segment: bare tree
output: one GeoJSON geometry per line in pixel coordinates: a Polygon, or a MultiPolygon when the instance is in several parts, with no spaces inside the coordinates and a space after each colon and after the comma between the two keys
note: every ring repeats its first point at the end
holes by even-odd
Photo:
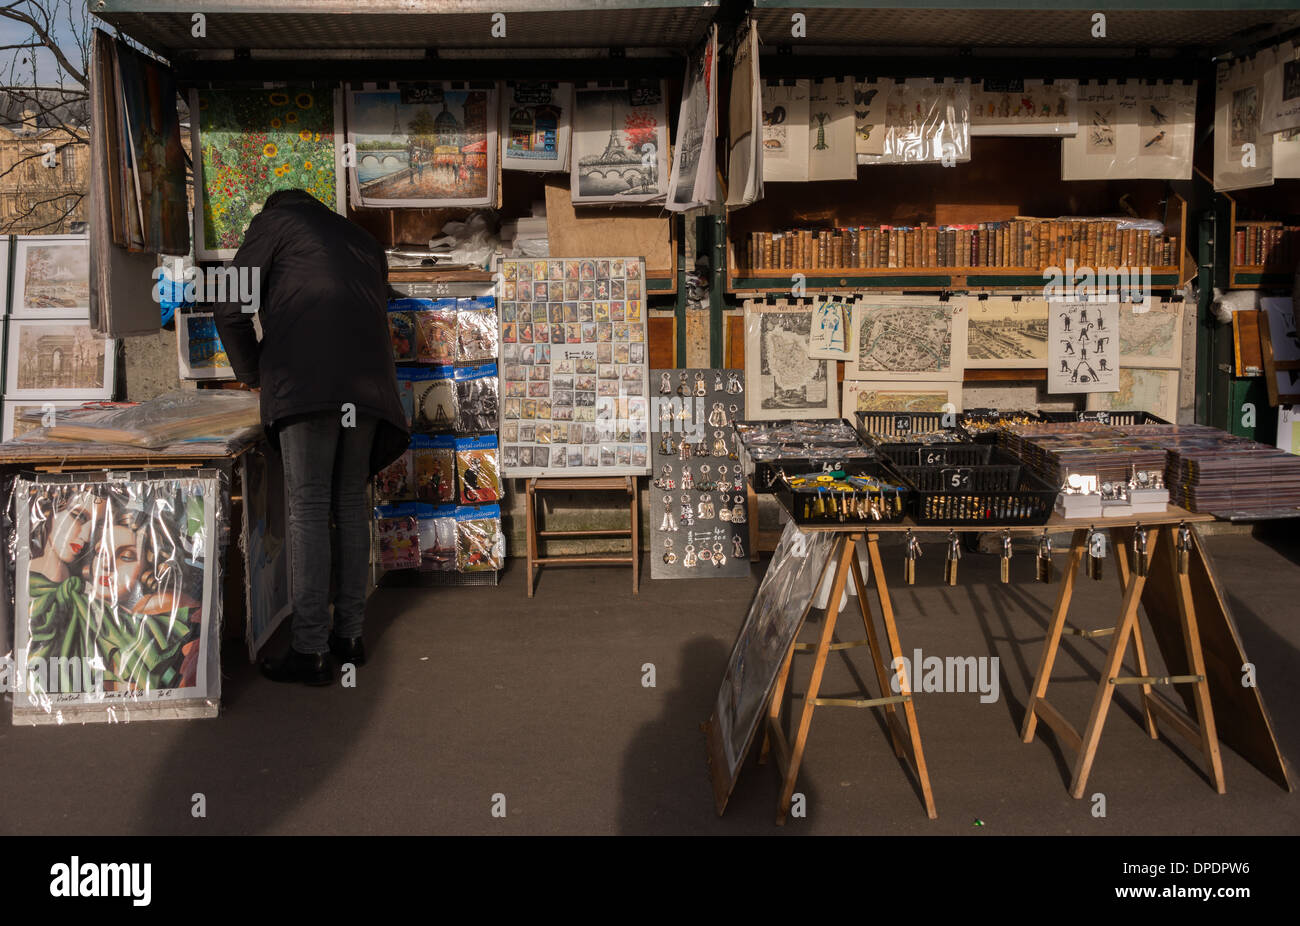
{"type": "Polygon", "coordinates": [[[0,168],[0,182],[13,177],[30,196],[20,197],[16,212],[8,217],[0,216],[0,231],[61,231],[72,216],[80,214],[87,191],[84,185],[88,170],[80,170],[78,182],[69,183],[67,172],[50,168],[70,159],[72,164],[89,165],[89,55],[91,24],[85,0],[0,0],[0,20],[16,24],[27,35],[16,43],[0,46],[0,55],[10,54],[7,64],[0,56],[0,91],[9,120],[30,118],[29,126],[46,132],[39,143],[23,145],[14,159],[0,168]],[[52,73],[39,71],[44,55],[52,62],[52,73]]]}

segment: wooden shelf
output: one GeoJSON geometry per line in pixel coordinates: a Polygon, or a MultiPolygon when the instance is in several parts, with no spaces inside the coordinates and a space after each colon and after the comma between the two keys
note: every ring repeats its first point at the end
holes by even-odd
{"type": "MultiPolygon", "coordinates": [[[[966,268],[957,267],[937,268],[858,268],[828,269],[736,270],[729,277],[729,290],[735,293],[756,293],[789,291],[792,273],[805,274],[805,286],[811,290],[832,290],[853,291],[865,289],[902,288],[916,290],[950,291],[973,289],[1042,289],[1045,284],[1044,272],[1023,268],[980,267],[966,268]]],[[[1152,268],[1152,287],[1177,288],[1181,272],[1178,266],[1152,268]]]]}
{"type": "Polygon", "coordinates": [[[1294,284],[1295,269],[1270,262],[1263,265],[1253,264],[1235,264],[1235,233],[1238,225],[1274,221],[1283,224],[1300,225],[1300,180],[1278,179],[1271,186],[1221,193],[1229,203],[1229,234],[1227,240],[1229,272],[1228,289],[1280,288],[1290,290],[1294,284]]]}

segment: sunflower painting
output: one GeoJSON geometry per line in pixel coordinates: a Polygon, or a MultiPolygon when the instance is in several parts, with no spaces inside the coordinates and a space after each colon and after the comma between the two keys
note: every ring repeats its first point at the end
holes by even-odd
{"type": "Polygon", "coordinates": [[[194,150],[201,152],[200,201],[196,210],[196,256],[200,259],[227,259],[233,257],[242,242],[248,224],[270,194],[279,189],[303,189],[340,213],[344,209],[336,171],[336,143],[341,141],[335,96],[332,91],[284,88],[249,90],[195,90],[190,101],[195,135],[194,150]]]}

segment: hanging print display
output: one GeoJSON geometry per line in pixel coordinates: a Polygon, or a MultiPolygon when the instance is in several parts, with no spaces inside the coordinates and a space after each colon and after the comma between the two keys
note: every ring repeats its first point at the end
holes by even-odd
{"type": "Polygon", "coordinates": [[[506,82],[500,113],[501,125],[500,132],[503,170],[562,171],[568,169],[571,128],[570,124],[573,108],[573,83],[524,83],[506,82]]]}
{"type": "Polygon", "coordinates": [[[1078,130],[1077,106],[1078,100],[1078,80],[1006,79],[987,78],[972,84],[970,135],[975,136],[1073,136],[1078,130]]]}
{"type": "Polygon", "coordinates": [[[221,595],[220,536],[225,516],[221,476],[212,470],[181,474],[132,474],[127,478],[46,475],[16,480],[15,673],[24,690],[15,694],[14,723],[62,723],[69,720],[106,722],[184,716],[215,716],[220,690],[218,639],[221,595]]]}
{"type": "Polygon", "coordinates": [[[855,146],[856,155],[882,156],[884,152],[884,139],[887,127],[886,117],[892,82],[886,80],[880,81],[872,80],[855,82],[854,96],[855,146]]]}
{"type": "Polygon", "coordinates": [[[242,242],[247,226],[272,192],[283,189],[303,189],[340,214],[345,212],[341,149],[342,115],[338,92],[305,88],[248,90],[191,90],[190,107],[196,170],[195,196],[195,257],[199,260],[224,260],[233,258],[242,242]]]}
{"type": "Polygon", "coordinates": [[[760,129],[762,122],[762,101],[757,32],[751,21],[746,26],[744,37],[737,44],[733,63],[729,112],[730,152],[727,175],[729,179],[727,206],[733,208],[750,204],[763,197],[763,153],[760,129]]]}
{"type": "Polygon", "coordinates": [[[851,337],[852,305],[846,300],[836,296],[821,296],[814,302],[808,349],[809,357],[839,360],[857,360],[857,341],[851,337]]]}
{"type": "Polygon", "coordinates": [[[1119,369],[1120,339],[1118,302],[1049,301],[1048,376],[1047,390],[1048,394],[1071,393],[1114,392],[1119,388],[1119,369]]]}
{"type": "Polygon", "coordinates": [[[717,195],[716,146],[717,99],[717,25],[710,27],[709,36],[698,51],[688,58],[678,125],[678,135],[665,207],[671,211],[682,211],[712,202],[717,195]]]}
{"type": "Polygon", "coordinates": [[[1214,187],[1217,192],[1271,185],[1273,181],[1273,136],[1261,131],[1261,107],[1276,57],[1273,49],[1264,49],[1251,57],[1219,62],[1216,77],[1215,121],[1214,126],[1214,187]]]}
{"type": "Polygon", "coordinates": [[[746,345],[746,418],[750,420],[767,420],[791,418],[837,418],[838,395],[835,387],[836,369],[834,361],[808,357],[813,312],[809,309],[794,308],[781,301],[770,307],[747,301],[745,305],[746,345]]]}
{"type": "Polygon", "coordinates": [[[501,372],[501,463],[507,477],[566,475],[644,475],[648,470],[647,324],[643,260],[631,257],[510,260],[501,262],[499,292],[502,315],[501,372]]]}
{"type": "Polygon", "coordinates": [[[355,154],[355,164],[347,170],[352,204],[356,207],[438,207],[495,205],[497,196],[497,100],[495,88],[459,89],[446,85],[402,85],[398,90],[348,91],[348,140],[355,154]]]}
{"type": "Polygon", "coordinates": [[[808,166],[809,146],[808,135],[810,86],[807,79],[781,81],[772,80],[764,82],[762,93],[763,182],[789,181],[802,182],[808,180],[808,166]]]}
{"type": "Polygon", "coordinates": [[[578,87],[575,91],[574,137],[570,171],[573,204],[640,204],[665,200],[669,178],[667,114],[663,85],[658,81],[632,83],[618,88],[578,87]]]}
{"type": "Polygon", "coordinates": [[[809,87],[808,180],[855,180],[857,173],[854,104],[854,81],[850,79],[813,80],[809,87]]]}

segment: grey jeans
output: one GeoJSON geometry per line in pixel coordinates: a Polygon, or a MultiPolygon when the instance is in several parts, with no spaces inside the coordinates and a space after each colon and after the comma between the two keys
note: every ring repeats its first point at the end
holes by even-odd
{"type": "Polygon", "coordinates": [[[370,514],[367,495],[370,457],[377,424],[373,417],[357,414],[355,426],[343,427],[341,412],[329,411],[289,418],[279,429],[287,495],[292,564],[292,648],[304,654],[328,652],[331,577],[334,584],[334,633],[344,639],[362,636],[368,570],[370,566],[370,514]]]}

